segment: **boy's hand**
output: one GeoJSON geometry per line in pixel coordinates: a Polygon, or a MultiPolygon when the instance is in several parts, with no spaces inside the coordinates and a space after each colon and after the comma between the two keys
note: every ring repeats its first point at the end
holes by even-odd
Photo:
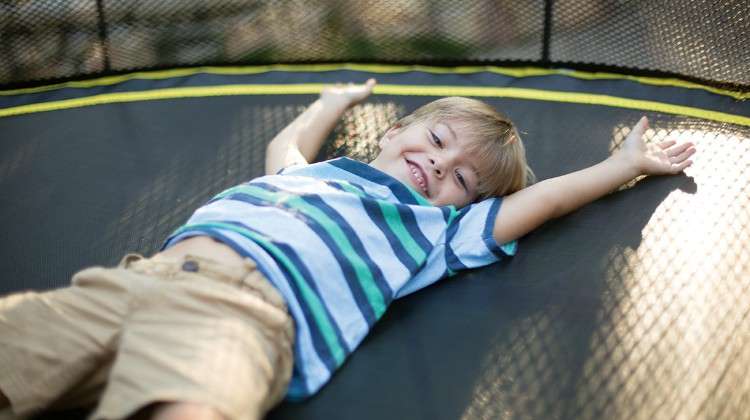
{"type": "Polygon", "coordinates": [[[335,85],[324,88],[320,96],[321,100],[327,104],[346,109],[361,102],[371,94],[377,80],[370,78],[363,84],[356,84],[350,83],[346,84],[338,83],[335,85]]]}
{"type": "Polygon", "coordinates": [[[643,140],[643,136],[648,127],[648,120],[644,115],[633,128],[625,140],[622,147],[616,154],[629,161],[635,167],[639,174],[646,175],[678,174],[694,163],[688,158],[694,154],[696,150],[693,144],[689,142],[678,144],[673,140],[668,140],[655,144],[646,144],[643,140]]]}

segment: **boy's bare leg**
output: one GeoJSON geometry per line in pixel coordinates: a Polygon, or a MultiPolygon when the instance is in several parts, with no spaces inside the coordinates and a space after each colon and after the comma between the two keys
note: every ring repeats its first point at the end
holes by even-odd
{"type": "Polygon", "coordinates": [[[130,417],[130,420],[221,420],[225,420],[225,417],[215,409],[205,404],[176,402],[174,403],[160,403],[152,404],[138,411],[134,416],[130,417]]]}

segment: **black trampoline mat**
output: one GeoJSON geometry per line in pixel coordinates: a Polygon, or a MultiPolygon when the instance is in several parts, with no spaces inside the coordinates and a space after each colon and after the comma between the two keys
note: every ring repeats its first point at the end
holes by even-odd
{"type": "MultiPolygon", "coordinates": [[[[750,298],[750,228],[750,127],[684,116],[603,106],[503,98],[482,98],[514,119],[523,133],[531,165],[540,179],[557,176],[604,160],[644,112],[650,119],[647,141],[677,138],[694,142],[699,152],[684,176],[646,178],[562,218],[549,222],[520,241],[518,255],[508,262],[466,272],[394,303],[357,351],[319,394],[304,403],[284,403],[268,418],[382,418],[449,419],[464,418],[563,419],[740,418],[750,411],[750,382],[745,375],[750,356],[750,298]]],[[[312,95],[265,95],[177,99],[101,105],[0,118],[0,219],[5,240],[0,251],[1,294],[26,289],[42,290],[66,285],[74,272],[89,265],[113,265],[128,251],[149,254],[200,205],[225,188],[262,174],[265,144],[316,97],[312,95]]],[[[322,156],[350,155],[364,160],[376,153],[376,141],[392,122],[434,97],[377,95],[346,113],[322,156]]],[[[614,96],[627,97],[626,81],[609,81],[607,87],[614,96]]],[[[747,103],[732,104],[735,114],[749,115],[747,103]]],[[[693,106],[698,106],[694,91],[685,93],[693,106]]]]}

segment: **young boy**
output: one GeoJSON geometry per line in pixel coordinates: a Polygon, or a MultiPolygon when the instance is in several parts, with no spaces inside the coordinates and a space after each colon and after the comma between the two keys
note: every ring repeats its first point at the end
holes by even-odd
{"type": "Polygon", "coordinates": [[[368,164],[344,158],[308,165],[345,110],[369,96],[376,82],[370,79],[365,85],[338,85],[325,89],[317,100],[268,145],[265,176],[222,192],[200,209],[164,243],[162,250],[149,259],[131,253],[115,268],[92,267],[75,274],[71,287],[42,293],[20,293],[0,299],[0,418],[27,417],[41,410],[99,403],[91,418],[259,418],[284,397],[300,400],[316,392],[363,339],[391,301],[464,269],[485,265],[515,253],[516,239],[548,220],[568,213],[640,175],[677,174],[687,167],[695,150],[691,143],[647,145],[641,140],[648,123],[643,117],[612,156],[593,167],[525,187],[533,175],[527,166],[523,146],[513,123],[484,103],[466,98],[446,98],[426,105],[398,122],[382,137],[380,154],[368,164]]]}

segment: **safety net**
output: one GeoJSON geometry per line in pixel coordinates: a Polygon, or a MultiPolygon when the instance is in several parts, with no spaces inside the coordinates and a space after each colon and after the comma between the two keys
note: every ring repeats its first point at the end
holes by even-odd
{"type": "Polygon", "coordinates": [[[719,4],[705,0],[634,1],[586,0],[463,1],[429,0],[344,1],[340,0],[223,0],[207,2],[196,0],[72,0],[64,2],[45,0],[17,0],[0,2],[2,53],[0,84],[29,83],[143,69],[201,65],[356,62],[423,64],[535,64],[612,69],[669,74],[747,89],[750,85],[747,2],[743,0],[724,1],[719,4]]]}

